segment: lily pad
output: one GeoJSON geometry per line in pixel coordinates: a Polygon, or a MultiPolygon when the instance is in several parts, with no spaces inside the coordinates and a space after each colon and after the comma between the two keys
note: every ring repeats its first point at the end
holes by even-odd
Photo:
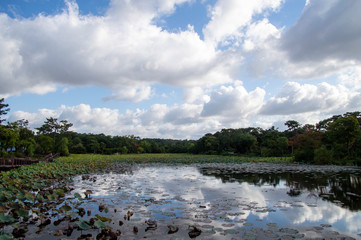
{"type": "Polygon", "coordinates": [[[16,211],[15,211],[18,216],[21,217],[28,217],[29,215],[29,211],[24,209],[20,209],[16,211]]]}
{"type": "Polygon", "coordinates": [[[4,213],[0,213],[0,222],[3,223],[11,223],[16,221],[16,219],[10,215],[4,215],[4,213]]]}
{"type": "Polygon", "coordinates": [[[97,214],[94,216],[103,222],[111,222],[111,219],[103,216],[101,216],[97,214]]]}
{"type": "Polygon", "coordinates": [[[100,229],[107,227],[106,226],[103,221],[99,220],[95,222],[94,225],[96,227],[100,229]]]}
{"type": "Polygon", "coordinates": [[[12,236],[13,235],[8,234],[0,234],[0,240],[11,240],[15,238],[12,236]]]}
{"type": "Polygon", "coordinates": [[[73,209],[68,205],[63,205],[60,209],[63,211],[68,212],[69,211],[73,209]]]}
{"type": "Polygon", "coordinates": [[[83,199],[79,193],[75,193],[74,196],[74,198],[76,198],[80,201],[84,200],[83,199]]]}
{"type": "Polygon", "coordinates": [[[88,230],[92,227],[91,226],[87,224],[87,223],[83,221],[80,221],[76,223],[81,230],[88,230]]]}

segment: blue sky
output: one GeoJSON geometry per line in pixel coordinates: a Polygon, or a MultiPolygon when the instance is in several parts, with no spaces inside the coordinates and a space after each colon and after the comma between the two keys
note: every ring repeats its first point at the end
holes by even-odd
{"type": "Polygon", "coordinates": [[[10,106],[11,110],[7,117],[9,121],[28,119],[31,127],[39,127],[47,117],[66,119],[74,124],[73,130],[78,132],[101,133],[112,135],[136,135],[142,137],[196,139],[209,132],[215,132],[223,128],[256,127],[268,128],[272,126],[282,128],[287,120],[294,119],[303,124],[314,124],[324,118],[349,111],[360,111],[361,90],[361,21],[357,21],[361,5],[361,1],[323,0],[259,0],[255,1],[239,0],[15,0],[1,0],[0,8],[0,94],[10,106]]]}

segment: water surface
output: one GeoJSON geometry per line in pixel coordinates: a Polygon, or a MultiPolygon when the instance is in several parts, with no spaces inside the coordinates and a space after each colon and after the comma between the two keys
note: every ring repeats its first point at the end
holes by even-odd
{"type": "MultiPolygon", "coordinates": [[[[361,231],[361,171],[355,168],[298,166],[291,165],[253,164],[229,165],[206,164],[208,165],[176,166],[152,165],[135,167],[126,173],[112,172],[99,175],[91,175],[89,180],[79,176],[75,178],[73,184],[75,189],[69,196],[68,202],[91,211],[91,215],[80,218],[86,221],[97,214],[112,219],[107,223],[114,231],[118,229],[122,232],[121,238],[128,239],[150,238],[155,239],[190,239],[188,233],[195,227],[203,232],[196,239],[283,239],[329,237],[341,239],[345,237],[359,239],[361,231]],[[90,199],[79,201],[73,197],[74,193],[83,194],[91,189],[90,199]],[[168,225],[176,226],[179,231],[168,235],[168,225]],[[145,222],[150,219],[157,222],[156,227],[145,222]],[[99,205],[104,205],[107,209],[99,212],[99,205]],[[134,214],[128,219],[123,217],[129,212],[134,214]],[[133,232],[134,226],[138,227],[138,232],[133,232]],[[119,221],[125,223],[119,227],[119,221]]],[[[36,237],[50,235],[55,230],[49,228],[36,237]]],[[[94,237],[99,234],[99,230],[86,230],[94,237]]],[[[72,237],[80,236],[80,232],[75,232],[72,237]]],[[[66,227],[67,222],[59,226],[66,227]]]]}

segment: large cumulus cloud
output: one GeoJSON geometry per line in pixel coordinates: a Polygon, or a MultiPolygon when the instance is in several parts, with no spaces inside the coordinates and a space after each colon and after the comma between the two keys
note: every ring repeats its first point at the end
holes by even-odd
{"type": "Polygon", "coordinates": [[[238,61],[232,55],[217,51],[213,46],[202,41],[198,35],[191,26],[186,30],[175,33],[169,32],[158,27],[153,23],[153,19],[173,11],[176,5],[187,1],[136,1],[114,0],[110,2],[110,8],[105,16],[80,15],[76,2],[67,1],[67,8],[60,14],[47,16],[41,15],[27,19],[13,19],[5,14],[0,14],[0,37],[1,41],[0,62],[0,81],[1,87],[0,94],[5,96],[27,92],[39,93],[37,86],[42,86],[43,93],[51,91],[58,85],[86,86],[91,85],[112,89],[115,93],[109,98],[124,100],[137,101],[136,95],[141,92],[142,100],[149,98],[152,92],[150,86],[155,83],[184,87],[203,86],[211,86],[232,81],[232,75],[238,61]],[[124,91],[124,87],[132,90],[124,91]]]}
{"type": "Polygon", "coordinates": [[[359,92],[352,91],[341,85],[335,86],[329,84],[325,82],[323,82],[317,85],[305,84],[302,85],[295,82],[287,82],[277,96],[273,97],[267,101],[260,111],[261,114],[270,115],[286,115],[321,111],[325,113],[341,112],[345,112],[348,110],[357,110],[358,106],[353,104],[359,102],[361,95],[359,92]]]}
{"type": "Polygon", "coordinates": [[[264,32],[257,32],[253,31],[257,25],[251,24],[246,32],[257,33],[252,35],[246,34],[244,41],[244,48],[252,47],[251,51],[252,61],[248,62],[249,69],[253,76],[261,77],[267,74],[271,74],[277,78],[297,80],[312,79],[326,77],[336,74],[350,68],[355,68],[360,65],[361,58],[361,54],[359,46],[361,43],[361,24],[358,20],[361,9],[361,2],[356,0],[345,1],[339,0],[309,0],[306,5],[300,17],[294,25],[289,28],[276,28],[270,23],[264,25],[264,21],[260,22],[263,27],[264,32]],[[254,46],[253,44],[255,38],[262,41],[258,41],[258,45],[254,46]],[[264,37],[268,34],[268,38],[264,37]]]}

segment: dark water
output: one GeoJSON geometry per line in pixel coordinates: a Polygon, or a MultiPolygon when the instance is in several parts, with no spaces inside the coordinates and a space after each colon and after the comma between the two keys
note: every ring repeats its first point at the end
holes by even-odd
{"type": "MultiPolygon", "coordinates": [[[[91,211],[91,215],[80,218],[86,221],[97,214],[112,219],[105,223],[115,231],[119,229],[122,233],[120,239],[138,239],[142,238],[159,239],[190,239],[188,234],[195,226],[203,232],[196,239],[265,239],[324,238],[345,239],[345,237],[360,239],[361,227],[361,173],[359,169],[351,168],[259,164],[231,165],[209,165],[192,166],[155,166],[137,167],[126,173],[109,173],[96,176],[96,181],[84,180],[79,176],[74,179],[74,189],[67,202],[91,211]],[[86,190],[91,190],[90,199],[80,201],[71,197],[76,193],[80,193],[83,197],[86,190]],[[168,234],[168,224],[179,228],[177,233],[168,234]],[[144,222],[149,219],[157,221],[157,227],[144,222]],[[128,219],[123,219],[129,210],[134,214],[128,219]],[[100,213],[99,207],[102,203],[107,208],[100,213]],[[138,228],[138,233],[133,232],[134,225],[138,228]],[[123,225],[119,227],[119,221],[124,221],[123,225]]],[[[52,236],[57,229],[66,228],[69,223],[65,222],[56,227],[50,225],[39,234],[29,234],[29,238],[60,239],[52,236]]],[[[90,233],[95,238],[100,230],[87,230],[82,233],[90,233]]],[[[75,231],[71,237],[76,238],[80,236],[80,231],[75,231]]]]}

